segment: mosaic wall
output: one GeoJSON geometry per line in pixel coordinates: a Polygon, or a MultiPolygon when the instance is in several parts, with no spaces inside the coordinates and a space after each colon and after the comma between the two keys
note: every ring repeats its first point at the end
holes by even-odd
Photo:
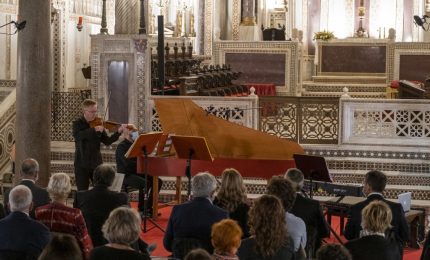
{"type": "Polygon", "coordinates": [[[338,143],[339,116],[339,104],[337,98],[326,98],[282,97],[260,97],[260,105],[261,109],[260,116],[260,130],[283,138],[287,138],[298,142],[302,144],[334,144],[338,143]]]}
{"type": "Polygon", "coordinates": [[[71,126],[73,121],[77,119],[81,114],[81,104],[84,99],[92,97],[89,90],[78,92],[53,92],[52,95],[51,127],[51,141],[73,141],[72,130],[71,126]]]}

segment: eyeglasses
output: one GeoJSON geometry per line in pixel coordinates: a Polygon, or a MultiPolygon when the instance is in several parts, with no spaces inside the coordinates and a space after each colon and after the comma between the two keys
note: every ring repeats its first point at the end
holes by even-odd
{"type": "Polygon", "coordinates": [[[84,110],[87,112],[93,114],[97,113],[97,110],[84,110]]]}

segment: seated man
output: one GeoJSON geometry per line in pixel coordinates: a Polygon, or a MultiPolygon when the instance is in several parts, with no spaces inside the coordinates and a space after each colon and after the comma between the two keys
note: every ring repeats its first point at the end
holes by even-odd
{"type": "Polygon", "coordinates": [[[386,186],[387,178],[382,172],[376,171],[370,171],[365,175],[363,192],[368,198],[364,201],[353,205],[350,209],[344,235],[349,240],[359,238],[362,230],[361,221],[361,212],[371,201],[380,200],[386,203],[390,207],[392,215],[392,219],[391,223],[392,229],[391,231],[394,235],[399,244],[401,255],[403,251],[403,245],[408,241],[409,235],[409,231],[408,226],[402,206],[398,203],[391,202],[385,199],[382,194],[386,186]]]}
{"type": "MultiPolygon", "coordinates": [[[[30,216],[34,219],[34,211],[37,207],[45,205],[50,203],[49,193],[45,189],[40,187],[36,184],[39,174],[39,164],[35,159],[29,158],[23,161],[21,165],[21,182],[18,184],[27,186],[31,190],[33,201],[33,206],[30,212],[30,216]]],[[[10,212],[10,210],[7,205],[9,195],[6,191],[4,198],[6,215],[10,212]]]]}
{"type": "Polygon", "coordinates": [[[279,176],[276,176],[271,178],[267,187],[267,194],[269,194],[278,197],[281,201],[283,205],[285,211],[285,215],[287,228],[289,234],[293,240],[294,244],[294,251],[297,252],[300,250],[305,250],[307,240],[306,225],[302,219],[294,215],[290,212],[296,198],[296,193],[289,181],[279,176]]]}
{"type": "Polygon", "coordinates": [[[0,259],[37,259],[43,249],[48,243],[50,239],[49,229],[42,224],[34,220],[29,217],[29,211],[33,204],[31,190],[27,187],[23,185],[18,185],[11,190],[9,196],[9,204],[11,212],[8,216],[0,220],[0,259]]]}
{"type": "Polygon", "coordinates": [[[169,220],[163,242],[166,250],[173,252],[175,257],[179,258],[184,257],[187,252],[183,252],[185,255],[176,255],[177,250],[182,251],[178,247],[179,242],[188,239],[193,239],[198,241],[201,247],[211,253],[213,250],[211,243],[211,228],[213,224],[228,217],[228,212],[212,204],[212,200],[216,187],[216,180],[214,176],[207,172],[202,172],[193,177],[192,182],[192,189],[193,199],[180,205],[174,206],[169,220]]]}
{"type": "Polygon", "coordinates": [[[304,176],[302,172],[298,169],[294,168],[290,168],[286,173],[284,177],[291,182],[297,194],[296,199],[293,206],[289,212],[300,218],[304,221],[306,225],[307,235],[308,240],[307,247],[308,256],[312,257],[316,255],[316,252],[321,245],[322,238],[329,237],[329,229],[324,217],[321,206],[318,201],[308,198],[303,195],[301,191],[303,189],[304,181],[304,176]]]}
{"type": "Polygon", "coordinates": [[[75,193],[74,203],[73,206],[81,210],[85,220],[89,234],[92,240],[94,247],[101,246],[107,243],[107,241],[103,236],[102,231],[102,227],[112,210],[123,205],[128,205],[128,194],[111,191],[108,188],[113,182],[115,175],[114,169],[108,165],[102,164],[95,169],[93,177],[94,188],[90,190],[79,191],[75,193]]]}
{"type": "MultiPolygon", "coordinates": [[[[137,139],[138,135],[137,129],[132,125],[129,125],[123,129],[123,141],[118,144],[116,151],[116,158],[117,172],[120,173],[125,174],[123,184],[139,190],[139,196],[138,209],[142,215],[144,208],[144,203],[145,195],[144,191],[145,187],[145,176],[148,182],[146,187],[149,194],[147,204],[148,202],[147,208],[149,215],[152,215],[152,191],[153,177],[149,175],[137,174],[137,159],[135,158],[126,159],[125,155],[136,139],[137,139]]],[[[160,191],[162,184],[162,180],[158,177],[158,192],[160,191]]]]}

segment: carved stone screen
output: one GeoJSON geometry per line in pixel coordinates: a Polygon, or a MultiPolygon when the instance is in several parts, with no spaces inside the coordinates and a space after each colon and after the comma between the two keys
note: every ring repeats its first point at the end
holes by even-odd
{"type": "Polygon", "coordinates": [[[272,83],[278,86],[284,86],[286,81],[285,77],[286,63],[286,54],[252,53],[225,53],[225,63],[231,65],[232,70],[235,71],[242,72],[242,74],[237,82],[238,84],[245,83],[272,83]]]}
{"type": "Polygon", "coordinates": [[[425,55],[422,54],[418,55],[400,55],[399,79],[403,80],[418,81],[425,82],[426,77],[430,75],[430,55],[425,55]]]}
{"type": "Polygon", "coordinates": [[[384,73],[386,72],[386,46],[345,46],[333,45],[328,46],[326,45],[321,47],[321,73],[364,73],[368,74],[384,73]]]}

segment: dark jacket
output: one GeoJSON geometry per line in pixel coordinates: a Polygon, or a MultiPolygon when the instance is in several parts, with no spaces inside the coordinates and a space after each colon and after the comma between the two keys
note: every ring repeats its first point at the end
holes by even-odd
{"type": "Polygon", "coordinates": [[[135,158],[125,158],[125,155],[133,143],[126,139],[125,139],[119,143],[116,150],[115,156],[116,158],[117,172],[125,174],[125,175],[136,174],[137,166],[137,159],[135,158]]]}
{"type": "Polygon", "coordinates": [[[321,245],[322,238],[328,237],[330,232],[322,211],[322,209],[318,201],[312,199],[306,198],[302,194],[297,194],[296,199],[292,208],[289,212],[294,215],[302,219],[306,223],[307,239],[308,243],[307,247],[312,246],[313,250],[313,255],[315,255],[316,251],[321,245]]]}
{"type": "MultiPolygon", "coordinates": [[[[248,212],[250,208],[248,204],[244,203],[240,203],[236,209],[232,212],[229,212],[229,218],[237,221],[241,228],[243,232],[243,237],[241,238],[246,238],[250,236],[250,231],[248,223],[248,212]]],[[[215,198],[213,202],[214,204],[215,205],[221,208],[225,209],[223,203],[216,198],[215,198]]]]}
{"type": "MultiPolygon", "coordinates": [[[[50,199],[49,194],[46,190],[46,189],[40,187],[30,180],[23,180],[17,185],[24,185],[28,187],[31,190],[33,198],[33,207],[30,212],[30,216],[34,219],[35,217],[34,212],[36,208],[50,203],[50,199]]],[[[8,203],[10,190],[5,193],[4,198],[6,215],[10,213],[10,208],[9,210],[8,203]]]]}
{"type": "Polygon", "coordinates": [[[103,245],[108,242],[104,238],[101,230],[102,226],[108,217],[111,211],[120,206],[128,205],[128,198],[127,194],[115,192],[108,190],[107,186],[101,185],[96,185],[93,189],[86,191],[79,191],[75,193],[74,203],[73,206],[80,209],[82,212],[87,226],[88,232],[92,240],[94,247],[103,245]]]}
{"type": "Polygon", "coordinates": [[[96,132],[94,128],[90,128],[90,126],[83,116],[73,122],[73,136],[75,140],[75,153],[74,166],[79,168],[94,169],[102,163],[102,156],[100,150],[100,143],[104,143],[105,145],[109,145],[118,140],[120,133],[116,132],[109,137],[105,131],[101,132],[96,132]]]}
{"type": "Polygon", "coordinates": [[[183,204],[174,206],[169,220],[163,242],[165,249],[172,252],[172,247],[175,239],[192,238],[199,240],[204,249],[206,249],[211,254],[213,250],[211,243],[211,228],[213,224],[220,221],[220,220],[228,218],[228,212],[212,204],[207,198],[198,197],[183,204]]]}
{"type": "Polygon", "coordinates": [[[48,228],[42,224],[28,217],[25,213],[16,211],[11,213],[6,217],[0,220],[0,260],[4,256],[3,252],[7,250],[18,252],[24,252],[30,257],[25,259],[37,259],[37,258],[43,249],[48,243],[50,239],[50,234],[48,228]]]}
{"type": "Polygon", "coordinates": [[[239,249],[237,254],[240,260],[286,260],[295,259],[294,247],[294,243],[291,237],[288,237],[288,239],[284,245],[276,251],[274,255],[268,258],[262,257],[256,250],[256,242],[254,236],[246,239],[242,240],[241,245],[239,249]]]}
{"type": "Polygon", "coordinates": [[[378,235],[371,235],[369,236],[364,236],[364,237],[352,240],[346,243],[345,246],[350,252],[353,260],[398,260],[402,259],[396,241],[390,240],[378,235]]]}
{"type": "Polygon", "coordinates": [[[371,202],[375,200],[380,200],[386,203],[390,207],[392,214],[392,219],[391,223],[395,237],[400,244],[403,244],[408,241],[409,237],[409,230],[408,226],[403,209],[401,204],[392,202],[384,199],[382,195],[376,194],[372,194],[364,201],[356,204],[351,207],[348,215],[348,219],[344,233],[345,238],[351,240],[359,237],[361,229],[361,210],[371,202]]]}

